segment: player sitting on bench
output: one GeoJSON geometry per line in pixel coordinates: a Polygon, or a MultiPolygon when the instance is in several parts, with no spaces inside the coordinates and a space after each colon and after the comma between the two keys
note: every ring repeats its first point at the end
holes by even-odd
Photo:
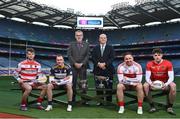
{"type": "Polygon", "coordinates": [[[62,55],[57,55],[56,58],[56,65],[55,65],[51,68],[51,72],[49,80],[49,83],[47,87],[48,104],[47,108],[44,110],[48,111],[52,110],[52,90],[55,88],[59,88],[63,86],[64,88],[64,85],[67,91],[68,103],[67,111],[70,112],[72,111],[72,98],[73,94],[72,85],[72,72],[70,66],[69,66],[66,64],[64,64],[64,59],[62,55]]]}
{"type": "Polygon", "coordinates": [[[164,91],[168,93],[167,112],[171,114],[175,114],[172,107],[175,100],[176,94],[176,85],[173,81],[174,79],[174,73],[172,63],[170,61],[162,59],[163,55],[163,53],[161,49],[157,48],[158,49],[154,49],[152,53],[153,55],[154,60],[147,63],[146,70],[146,83],[144,85],[144,89],[145,95],[147,98],[150,104],[151,108],[149,111],[151,113],[156,111],[156,109],[152,100],[152,97],[150,93],[150,89],[153,89],[153,82],[157,80],[162,81],[163,85],[164,84],[160,90],[164,91]]]}
{"type": "Polygon", "coordinates": [[[42,73],[41,72],[41,65],[37,62],[34,60],[35,54],[35,53],[34,49],[30,48],[28,48],[26,52],[26,55],[27,59],[23,61],[18,64],[18,67],[15,72],[15,77],[17,80],[19,84],[23,91],[22,99],[21,101],[20,110],[25,111],[27,110],[27,99],[33,88],[34,89],[40,89],[42,90],[38,99],[37,100],[37,108],[42,110],[43,109],[44,109],[41,103],[43,100],[44,95],[45,97],[46,91],[46,86],[45,81],[46,83],[46,78],[45,78],[41,81],[38,80],[38,79],[42,73]]]}
{"type": "Polygon", "coordinates": [[[124,91],[126,90],[130,90],[132,89],[137,91],[138,105],[137,115],[138,114],[143,114],[142,105],[144,96],[142,82],[141,84],[142,78],[142,70],[141,65],[133,61],[133,57],[131,53],[130,52],[126,52],[124,55],[124,62],[119,65],[117,70],[118,78],[119,82],[117,86],[117,92],[118,104],[120,107],[118,113],[124,113],[124,91]]]}

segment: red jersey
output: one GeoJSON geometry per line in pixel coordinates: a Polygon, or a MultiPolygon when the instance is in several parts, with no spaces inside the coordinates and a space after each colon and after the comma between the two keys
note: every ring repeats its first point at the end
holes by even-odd
{"type": "Polygon", "coordinates": [[[39,73],[41,73],[41,66],[38,62],[34,61],[25,60],[23,61],[18,64],[18,69],[17,67],[16,71],[18,75],[18,79],[27,80],[31,80],[36,79],[39,73]]]}
{"type": "Polygon", "coordinates": [[[168,71],[173,71],[173,67],[171,62],[167,60],[163,60],[161,63],[157,64],[156,62],[152,61],[148,62],[146,67],[146,71],[150,71],[151,72],[151,76],[150,77],[151,81],[159,80],[165,82],[163,83],[167,82],[168,78],[169,80],[168,71]]]}

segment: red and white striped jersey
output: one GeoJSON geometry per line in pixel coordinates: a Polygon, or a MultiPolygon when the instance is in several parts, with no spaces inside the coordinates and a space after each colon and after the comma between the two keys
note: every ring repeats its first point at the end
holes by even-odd
{"type": "Polygon", "coordinates": [[[18,64],[18,68],[16,70],[16,79],[19,80],[19,79],[26,80],[32,80],[37,79],[38,74],[41,73],[41,67],[40,63],[39,63],[35,61],[25,60],[23,61],[18,64]]]}
{"type": "Polygon", "coordinates": [[[133,60],[133,64],[130,66],[126,65],[126,63],[124,62],[119,65],[117,71],[118,79],[120,83],[123,79],[124,81],[124,77],[127,77],[125,78],[132,81],[135,80],[139,82],[141,82],[142,78],[142,69],[141,65],[134,61],[133,60]]]}

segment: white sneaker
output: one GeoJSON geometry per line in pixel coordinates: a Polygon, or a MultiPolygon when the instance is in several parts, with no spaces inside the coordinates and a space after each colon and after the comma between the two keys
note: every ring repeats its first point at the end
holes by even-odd
{"type": "Polygon", "coordinates": [[[118,113],[122,114],[123,112],[124,114],[124,109],[125,111],[124,106],[120,106],[118,113]]]}
{"type": "Polygon", "coordinates": [[[138,107],[137,114],[143,114],[143,111],[142,107],[138,107]]]}
{"type": "Polygon", "coordinates": [[[72,105],[68,105],[67,110],[69,112],[73,111],[72,110],[72,105]]]}
{"type": "Polygon", "coordinates": [[[45,110],[45,111],[49,111],[53,109],[52,106],[53,105],[48,105],[46,109],[45,110]]]}

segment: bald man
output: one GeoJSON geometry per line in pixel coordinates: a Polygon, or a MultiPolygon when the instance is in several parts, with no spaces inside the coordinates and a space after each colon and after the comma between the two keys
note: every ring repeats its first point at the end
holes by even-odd
{"type": "MultiPolygon", "coordinates": [[[[112,46],[107,44],[107,35],[105,34],[100,34],[99,37],[99,44],[93,48],[92,55],[92,60],[94,65],[94,69],[93,70],[96,88],[99,88],[100,85],[98,84],[103,83],[104,87],[104,88],[108,89],[112,89],[113,81],[113,75],[115,72],[115,71],[114,67],[112,63],[114,59],[114,50],[112,46]],[[97,79],[97,76],[101,76],[106,77],[106,80],[102,79],[97,79]]],[[[108,96],[106,97],[106,101],[112,101],[112,93],[113,92],[109,91],[104,92],[110,96],[108,96]]],[[[104,93],[101,91],[97,91],[97,95],[101,95],[104,93]]],[[[100,105],[100,103],[97,104],[100,105]]]]}

